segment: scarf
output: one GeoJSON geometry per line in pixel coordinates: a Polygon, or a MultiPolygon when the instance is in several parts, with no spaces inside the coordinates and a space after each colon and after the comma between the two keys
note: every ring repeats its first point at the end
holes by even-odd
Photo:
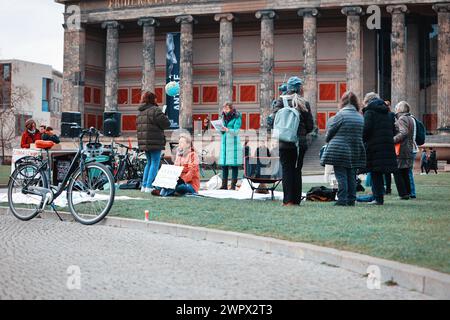
{"type": "Polygon", "coordinates": [[[36,129],[34,130],[27,129],[28,133],[32,135],[35,135],[36,133],[36,129]]]}
{"type": "Polygon", "coordinates": [[[224,125],[227,126],[230,121],[235,118],[238,118],[238,114],[236,110],[237,109],[231,109],[233,110],[227,113],[223,112],[222,113],[222,118],[224,122],[224,125]]]}

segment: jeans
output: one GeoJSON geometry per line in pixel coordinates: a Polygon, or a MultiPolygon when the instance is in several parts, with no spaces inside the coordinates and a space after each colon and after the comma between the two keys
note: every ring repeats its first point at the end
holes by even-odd
{"type": "Polygon", "coordinates": [[[237,166],[223,166],[222,169],[222,178],[224,179],[228,179],[229,175],[229,168],[231,168],[232,172],[232,179],[237,180],[238,178],[238,171],[239,167],[237,166]]]}
{"type": "Polygon", "coordinates": [[[142,185],[145,188],[151,188],[159,169],[161,158],[161,150],[156,150],[154,151],[146,151],[145,154],[147,159],[147,163],[144,170],[144,173],[142,185]]]}
{"type": "Polygon", "coordinates": [[[163,197],[166,197],[174,195],[176,193],[181,194],[179,195],[192,194],[197,194],[197,193],[191,184],[180,184],[174,189],[176,190],[170,189],[161,189],[160,195],[163,197]]]}
{"type": "Polygon", "coordinates": [[[410,168],[409,173],[410,186],[411,190],[410,196],[415,197],[416,197],[415,183],[414,178],[414,172],[413,174],[414,164],[416,156],[417,153],[413,152],[412,155],[414,160],[413,162],[413,166],[410,168]]]}
{"type": "Polygon", "coordinates": [[[383,204],[384,202],[384,196],[385,192],[384,183],[384,175],[386,174],[379,172],[373,172],[371,173],[372,181],[372,191],[374,198],[378,203],[383,204]]]}
{"type": "Polygon", "coordinates": [[[282,168],[282,175],[283,199],[283,203],[286,204],[290,203],[298,205],[301,203],[302,195],[302,171],[304,155],[306,151],[306,146],[300,144],[300,149],[298,152],[297,148],[287,149],[280,149],[279,152],[280,157],[280,161],[282,168]]]}
{"type": "Polygon", "coordinates": [[[395,181],[397,188],[398,193],[400,197],[404,197],[412,195],[411,194],[411,185],[409,177],[410,172],[410,168],[402,168],[404,169],[399,169],[394,175],[395,181]]]}
{"type": "Polygon", "coordinates": [[[337,192],[338,199],[337,203],[345,205],[353,205],[356,200],[356,169],[352,168],[347,168],[338,166],[334,166],[334,170],[335,174],[338,184],[338,194],[337,192]]]}

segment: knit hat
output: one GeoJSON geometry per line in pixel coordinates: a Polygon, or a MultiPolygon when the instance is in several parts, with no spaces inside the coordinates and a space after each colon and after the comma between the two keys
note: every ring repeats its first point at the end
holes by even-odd
{"type": "Polygon", "coordinates": [[[298,77],[294,76],[290,78],[287,83],[287,87],[288,91],[293,92],[298,92],[303,84],[303,80],[298,77]]]}
{"type": "Polygon", "coordinates": [[[288,87],[286,83],[284,83],[280,85],[278,89],[280,92],[284,94],[285,93],[288,91],[288,87]]]}

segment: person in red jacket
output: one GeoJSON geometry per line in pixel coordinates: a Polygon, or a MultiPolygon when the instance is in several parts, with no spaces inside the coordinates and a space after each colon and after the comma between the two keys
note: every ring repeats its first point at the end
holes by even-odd
{"type": "Polygon", "coordinates": [[[29,149],[31,145],[32,144],[36,142],[34,141],[41,140],[41,134],[36,128],[36,124],[34,120],[30,119],[26,121],[25,126],[25,130],[22,135],[21,142],[21,148],[25,149],[29,149]]]}

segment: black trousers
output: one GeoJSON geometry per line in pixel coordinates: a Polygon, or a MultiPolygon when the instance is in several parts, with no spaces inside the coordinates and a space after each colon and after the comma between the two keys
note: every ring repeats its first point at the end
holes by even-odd
{"type": "Polygon", "coordinates": [[[372,192],[375,200],[379,203],[383,204],[384,202],[384,196],[385,192],[384,183],[384,178],[385,174],[378,172],[371,172],[372,186],[372,192]]]}
{"type": "Polygon", "coordinates": [[[296,204],[300,204],[302,195],[302,170],[304,157],[307,147],[301,145],[299,151],[295,148],[289,149],[280,149],[279,153],[280,157],[280,161],[282,168],[282,183],[284,195],[283,202],[284,204],[291,203],[296,204]]]}
{"type": "Polygon", "coordinates": [[[391,191],[392,180],[391,173],[385,173],[384,176],[386,188],[386,192],[389,191],[391,191]]]}
{"type": "Polygon", "coordinates": [[[399,169],[395,174],[394,172],[394,177],[398,193],[400,197],[409,196],[411,193],[411,186],[409,176],[409,172],[410,168],[402,168],[404,169],[399,169]]]}

